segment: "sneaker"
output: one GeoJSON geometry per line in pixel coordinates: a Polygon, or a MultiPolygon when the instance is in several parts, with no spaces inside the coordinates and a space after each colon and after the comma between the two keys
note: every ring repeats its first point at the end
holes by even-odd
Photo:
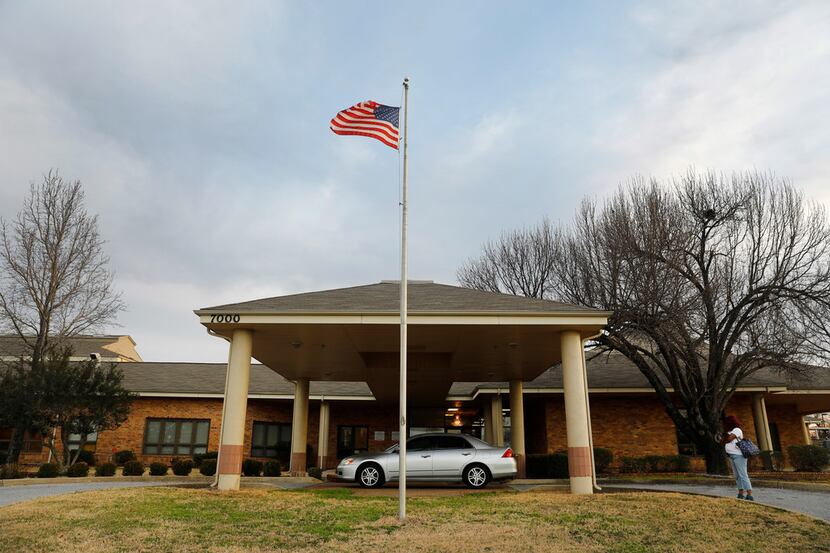
{"type": "Polygon", "coordinates": [[[745,498],[745,500],[752,501],[754,501],[754,497],[751,495],[747,495],[745,498]]]}
{"type": "Polygon", "coordinates": [[[743,499],[745,498],[743,494],[738,494],[737,497],[737,499],[743,499]]]}

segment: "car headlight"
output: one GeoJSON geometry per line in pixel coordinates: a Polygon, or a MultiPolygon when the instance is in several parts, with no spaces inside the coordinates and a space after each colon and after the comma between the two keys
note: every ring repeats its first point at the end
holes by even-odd
{"type": "Polygon", "coordinates": [[[346,458],[348,459],[344,459],[341,463],[343,465],[349,465],[353,463],[355,459],[351,458],[346,458]]]}

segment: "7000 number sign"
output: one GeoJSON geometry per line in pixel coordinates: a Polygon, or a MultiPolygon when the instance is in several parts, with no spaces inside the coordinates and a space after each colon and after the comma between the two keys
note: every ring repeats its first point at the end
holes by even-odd
{"type": "Polygon", "coordinates": [[[212,314],[210,322],[213,323],[236,323],[240,322],[240,314],[212,314]]]}

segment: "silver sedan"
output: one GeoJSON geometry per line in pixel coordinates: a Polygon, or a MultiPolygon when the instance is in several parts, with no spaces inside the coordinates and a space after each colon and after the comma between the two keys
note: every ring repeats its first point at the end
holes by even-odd
{"type": "MultiPolygon", "coordinates": [[[[471,488],[483,488],[489,481],[515,478],[517,471],[516,461],[509,447],[494,447],[474,437],[463,434],[432,433],[415,436],[407,440],[407,479],[415,481],[438,481],[461,482],[471,488]]],[[[383,452],[355,455],[342,459],[337,467],[337,479],[358,483],[364,487],[378,487],[389,481],[397,480],[399,475],[399,447],[395,445],[383,452]]]]}

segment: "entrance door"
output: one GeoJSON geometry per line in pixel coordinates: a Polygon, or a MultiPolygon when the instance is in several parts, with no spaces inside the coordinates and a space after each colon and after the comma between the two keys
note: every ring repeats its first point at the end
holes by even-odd
{"type": "Polygon", "coordinates": [[[368,451],[368,426],[338,426],[337,454],[339,459],[368,451]]]}

